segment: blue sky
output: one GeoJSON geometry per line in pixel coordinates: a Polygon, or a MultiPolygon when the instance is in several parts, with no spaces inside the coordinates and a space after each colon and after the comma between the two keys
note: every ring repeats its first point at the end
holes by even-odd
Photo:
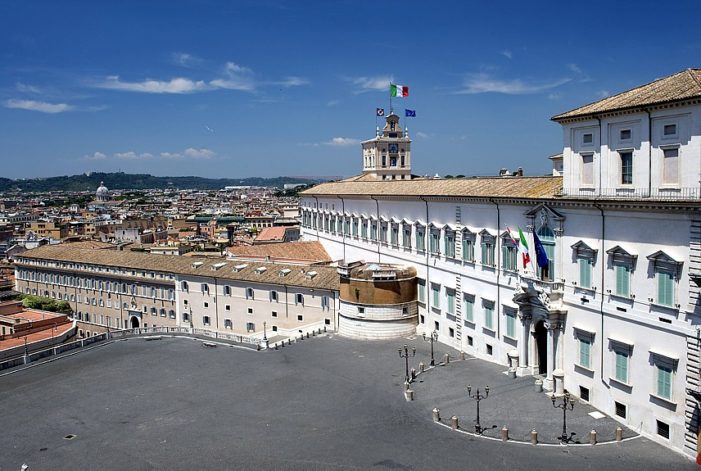
{"type": "Polygon", "coordinates": [[[548,155],[561,151],[562,137],[559,125],[548,121],[552,115],[690,67],[701,67],[700,2],[609,2],[345,1],[335,2],[260,0],[238,1],[0,1],[0,152],[4,176],[16,178],[73,174],[89,171],[149,172],[156,175],[245,176],[353,175],[360,172],[360,140],[374,136],[376,106],[388,109],[388,81],[410,86],[410,98],[395,101],[395,110],[416,109],[417,117],[406,120],[413,143],[413,173],[484,175],[495,174],[502,167],[524,167],[527,174],[543,174],[549,170],[548,155]]]}

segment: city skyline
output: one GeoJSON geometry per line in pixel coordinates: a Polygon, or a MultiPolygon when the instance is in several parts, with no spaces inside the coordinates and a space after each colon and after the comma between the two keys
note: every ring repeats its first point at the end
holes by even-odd
{"type": "Polygon", "coordinates": [[[409,86],[409,97],[392,101],[414,141],[414,174],[494,175],[502,167],[524,167],[526,174],[543,174],[549,171],[547,156],[561,151],[562,132],[548,119],[555,114],[699,64],[690,62],[701,49],[692,24],[699,9],[693,2],[676,2],[673,9],[655,10],[656,19],[674,21],[674,30],[661,41],[658,34],[620,34],[613,45],[597,47],[597,38],[621,32],[621,17],[629,24],[643,24],[655,2],[634,8],[600,3],[578,14],[597,19],[567,33],[572,8],[551,2],[534,6],[508,2],[495,6],[443,4],[441,10],[416,2],[405,3],[401,9],[352,2],[308,3],[280,2],[192,2],[174,7],[165,3],[95,5],[78,1],[59,6],[46,2],[0,5],[3,22],[0,85],[0,146],[4,161],[16,163],[3,173],[10,178],[42,177],[96,171],[204,176],[351,175],[361,172],[360,141],[374,136],[377,106],[389,111],[389,83],[409,86]],[[404,107],[417,111],[417,117],[404,119],[404,107]],[[608,16],[593,15],[600,8],[607,8],[608,16]]]}

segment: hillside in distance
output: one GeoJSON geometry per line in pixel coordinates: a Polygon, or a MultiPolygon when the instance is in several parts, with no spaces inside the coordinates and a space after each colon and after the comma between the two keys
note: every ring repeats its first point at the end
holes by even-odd
{"type": "Polygon", "coordinates": [[[102,181],[110,189],[191,189],[214,190],[222,189],[226,186],[260,186],[281,188],[286,184],[313,184],[328,180],[327,178],[297,177],[282,177],[266,178],[258,177],[213,179],[193,176],[169,177],[160,177],[147,174],[129,174],[121,172],[109,173],[94,172],[87,174],[26,179],[10,179],[0,177],[0,192],[14,191],[31,192],[62,191],[95,191],[102,181]]]}

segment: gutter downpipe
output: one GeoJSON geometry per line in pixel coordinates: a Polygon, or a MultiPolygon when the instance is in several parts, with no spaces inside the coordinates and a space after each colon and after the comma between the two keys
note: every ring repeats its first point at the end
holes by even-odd
{"type": "Polygon", "coordinates": [[[381,263],[381,244],[380,240],[381,228],[382,227],[380,218],[379,205],[379,201],[372,195],[370,195],[370,199],[372,199],[376,204],[377,221],[378,225],[376,234],[376,238],[378,258],[378,263],[381,263]]]}
{"type": "Polygon", "coordinates": [[[652,180],[652,129],[651,127],[652,123],[651,112],[647,108],[643,110],[648,114],[648,193],[647,197],[651,197],[652,185],[651,178],[652,180]]]}
{"type": "Polygon", "coordinates": [[[599,135],[599,173],[598,177],[599,181],[598,190],[599,196],[601,196],[602,188],[602,162],[603,158],[602,147],[603,147],[602,142],[602,128],[601,119],[595,115],[594,118],[598,121],[599,135]]]}
{"type": "MultiPolygon", "coordinates": [[[[608,388],[610,387],[604,379],[604,330],[605,326],[604,303],[604,285],[605,265],[604,261],[600,261],[601,268],[600,287],[600,325],[601,329],[600,348],[600,381],[608,388]]],[[[604,257],[605,235],[605,218],[604,211],[599,204],[592,205],[599,210],[601,215],[601,250],[602,258],[604,257]]]]}
{"type": "MultiPolygon", "coordinates": [[[[425,296],[427,312],[431,312],[430,289],[430,269],[429,252],[425,246],[422,248],[425,252],[426,256],[426,263],[425,261],[426,270],[425,296]]],[[[424,229],[424,245],[427,241],[426,239],[429,222],[429,209],[428,202],[424,196],[418,196],[420,200],[424,201],[426,209],[426,225],[424,229]]]]}
{"type": "Polygon", "coordinates": [[[496,275],[497,295],[496,304],[497,334],[497,338],[501,338],[500,329],[501,306],[500,301],[500,281],[501,267],[500,263],[501,247],[499,247],[499,242],[501,238],[499,234],[500,230],[500,205],[491,198],[488,200],[497,207],[497,233],[495,241],[496,259],[496,275]]]}
{"type": "Polygon", "coordinates": [[[345,230],[346,224],[345,206],[344,199],[339,195],[336,196],[341,200],[342,206],[342,211],[343,215],[342,218],[341,229],[343,253],[343,260],[346,264],[346,237],[345,230]]]}

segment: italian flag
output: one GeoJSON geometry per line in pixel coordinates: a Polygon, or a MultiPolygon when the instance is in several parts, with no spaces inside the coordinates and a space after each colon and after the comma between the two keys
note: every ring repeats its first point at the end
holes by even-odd
{"type": "Polygon", "coordinates": [[[409,90],[408,86],[399,85],[393,84],[392,83],[390,87],[391,97],[407,97],[409,94],[409,90]]]}
{"type": "Polygon", "coordinates": [[[522,254],[522,258],[523,268],[525,269],[530,261],[529,251],[527,242],[525,237],[520,227],[519,228],[520,247],[522,254]]]}

